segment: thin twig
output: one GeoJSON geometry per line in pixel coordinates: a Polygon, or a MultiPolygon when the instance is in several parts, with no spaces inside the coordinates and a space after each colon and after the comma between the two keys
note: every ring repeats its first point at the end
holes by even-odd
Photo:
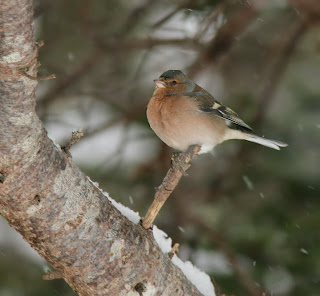
{"type": "Polygon", "coordinates": [[[19,72],[19,73],[28,78],[34,81],[41,81],[55,79],[56,77],[56,75],[55,74],[51,74],[47,76],[45,76],[35,77],[27,73],[27,70],[23,69],[22,68],[19,72]]]}
{"type": "Polygon", "coordinates": [[[144,1],[146,2],[142,5],[132,10],[130,14],[126,17],[121,29],[117,31],[116,35],[119,36],[126,36],[130,34],[140,23],[143,18],[147,15],[149,10],[151,10],[156,4],[157,6],[157,1],[144,1]]]}
{"type": "Polygon", "coordinates": [[[225,24],[219,29],[217,33],[208,45],[199,54],[197,59],[189,66],[188,73],[190,77],[194,77],[196,75],[205,68],[214,63],[216,67],[222,60],[222,57],[226,56],[230,49],[235,44],[236,38],[239,35],[244,31],[254,18],[259,12],[259,8],[253,5],[248,7],[241,5],[233,12],[225,24]]]}
{"type": "Polygon", "coordinates": [[[191,161],[199,152],[202,146],[196,145],[191,145],[186,152],[180,153],[172,158],[172,162],[171,166],[161,184],[158,188],[156,192],[154,200],[149,209],[143,221],[142,225],[145,229],[149,229],[160,210],[164,204],[179,182],[182,176],[186,174],[187,169],[191,166],[191,161]]]}
{"type": "Polygon", "coordinates": [[[112,51],[124,51],[133,50],[146,49],[150,49],[156,46],[168,46],[166,45],[174,46],[191,47],[189,48],[202,49],[204,45],[192,38],[161,38],[157,39],[153,38],[145,38],[147,39],[124,40],[117,41],[113,40],[101,41],[99,44],[102,50],[106,51],[109,53],[112,51]]]}
{"type": "Polygon", "coordinates": [[[62,274],[60,272],[56,271],[49,271],[43,275],[42,278],[44,280],[50,280],[59,279],[63,278],[62,274]]]}
{"type": "Polygon", "coordinates": [[[172,249],[169,253],[169,258],[172,259],[174,255],[178,252],[179,248],[180,245],[177,243],[175,243],[172,248],[172,249]]]}
{"type": "Polygon", "coordinates": [[[219,4],[217,4],[217,6],[208,16],[204,21],[205,22],[199,30],[195,36],[195,40],[201,40],[201,39],[206,32],[213,27],[217,30],[216,26],[215,22],[216,22],[218,17],[222,14],[228,3],[227,1],[219,4]]]}
{"type": "Polygon", "coordinates": [[[191,8],[196,5],[199,1],[197,0],[189,0],[182,3],[175,8],[162,18],[152,25],[152,29],[154,29],[161,26],[169,20],[181,10],[185,8],[191,8]]]}
{"type": "Polygon", "coordinates": [[[62,150],[69,156],[71,156],[70,152],[70,148],[81,139],[84,135],[84,134],[81,129],[77,131],[72,131],[72,137],[64,147],[62,147],[62,150]]]}

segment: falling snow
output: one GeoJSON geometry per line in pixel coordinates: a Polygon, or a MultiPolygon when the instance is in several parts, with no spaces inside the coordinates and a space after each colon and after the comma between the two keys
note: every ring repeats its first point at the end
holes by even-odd
{"type": "Polygon", "coordinates": [[[134,203],[134,201],[132,197],[133,196],[129,196],[129,200],[131,205],[135,204],[134,203]]]}
{"type": "Polygon", "coordinates": [[[179,226],[178,225],[178,229],[182,232],[184,233],[185,231],[183,227],[179,226]]]}
{"type": "Polygon", "coordinates": [[[248,176],[244,175],[242,177],[244,182],[249,190],[253,190],[254,188],[252,181],[250,180],[248,176]]]}
{"type": "Polygon", "coordinates": [[[300,250],[301,253],[306,254],[308,255],[309,253],[306,249],[302,248],[300,250]]]}

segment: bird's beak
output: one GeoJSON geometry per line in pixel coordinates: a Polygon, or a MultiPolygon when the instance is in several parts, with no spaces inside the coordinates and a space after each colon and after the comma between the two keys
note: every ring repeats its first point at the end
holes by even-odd
{"type": "Polygon", "coordinates": [[[156,85],[157,87],[162,88],[166,88],[166,85],[164,81],[160,79],[154,79],[153,81],[156,85]]]}

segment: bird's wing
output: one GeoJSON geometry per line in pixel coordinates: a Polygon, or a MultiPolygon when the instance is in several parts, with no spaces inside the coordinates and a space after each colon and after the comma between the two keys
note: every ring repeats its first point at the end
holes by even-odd
{"type": "Polygon", "coordinates": [[[242,120],[239,117],[233,110],[225,106],[214,98],[214,97],[204,90],[202,88],[201,91],[188,92],[184,94],[191,99],[196,101],[199,107],[200,111],[209,113],[220,118],[228,120],[232,123],[247,130],[248,131],[252,131],[252,128],[249,126],[242,120]]]}

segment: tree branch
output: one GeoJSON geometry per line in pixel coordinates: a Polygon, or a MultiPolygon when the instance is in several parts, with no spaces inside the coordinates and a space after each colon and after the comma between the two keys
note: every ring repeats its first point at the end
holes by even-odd
{"type": "Polygon", "coordinates": [[[185,175],[187,170],[191,165],[191,161],[199,152],[202,146],[196,145],[191,145],[186,152],[178,154],[173,156],[172,160],[172,164],[161,184],[158,188],[156,192],[154,200],[149,209],[143,221],[142,226],[146,229],[150,228],[154,220],[164,204],[175,188],[178,184],[183,175],[185,175]]]}
{"type": "Polygon", "coordinates": [[[203,48],[198,57],[189,67],[188,72],[187,70],[189,76],[193,77],[199,73],[202,69],[214,63],[218,64],[222,57],[226,55],[234,44],[237,36],[243,32],[258,13],[265,0],[262,0],[248,6],[242,4],[237,6],[231,14],[229,18],[223,26],[219,30],[207,47],[203,48]]]}

